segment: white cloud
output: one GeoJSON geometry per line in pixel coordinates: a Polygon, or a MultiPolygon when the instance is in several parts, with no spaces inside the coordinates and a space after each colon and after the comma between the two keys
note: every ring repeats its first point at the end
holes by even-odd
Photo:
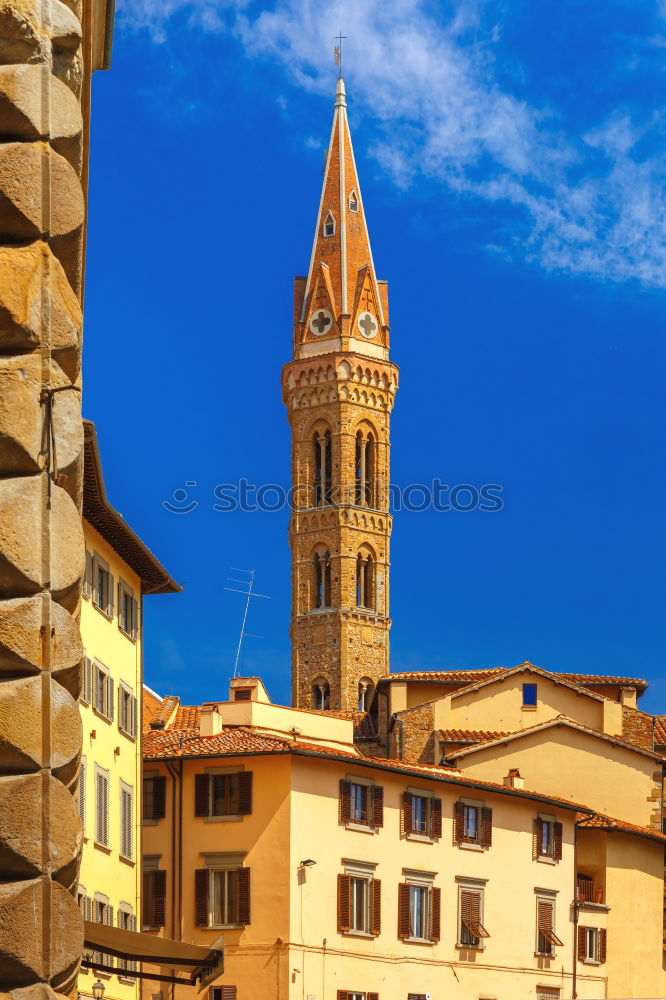
{"type": "MultiPolygon", "coordinates": [[[[566,135],[553,109],[533,107],[502,89],[496,81],[494,58],[502,36],[500,25],[493,25],[485,38],[481,31],[482,0],[451,0],[450,21],[438,24],[428,15],[425,0],[290,0],[276,0],[274,8],[256,15],[240,0],[193,0],[191,8],[199,21],[219,30],[222,8],[234,7],[233,29],[252,58],[277,60],[297,85],[319,93],[330,93],[332,85],[332,47],[341,25],[347,37],[343,56],[351,104],[373,123],[371,145],[376,159],[399,186],[408,187],[425,179],[442,185],[444,191],[497,204],[498,224],[504,204],[518,210],[519,223],[513,222],[513,239],[504,250],[551,269],[617,281],[634,279],[647,286],[666,287],[666,156],[663,152],[640,158],[641,139],[657,121],[638,127],[625,115],[616,114],[581,136],[566,135]]],[[[161,0],[158,9],[153,0],[132,0],[134,24],[144,18],[153,32],[160,31],[167,17],[185,0],[161,0]]],[[[497,254],[498,234],[492,233],[493,252],[497,254]]],[[[659,1],[666,16],[666,0],[659,1]]]]}

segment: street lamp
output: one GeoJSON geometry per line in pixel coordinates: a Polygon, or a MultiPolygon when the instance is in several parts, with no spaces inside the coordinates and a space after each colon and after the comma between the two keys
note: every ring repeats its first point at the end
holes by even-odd
{"type": "Polygon", "coordinates": [[[103,1000],[105,989],[104,983],[98,978],[92,986],[92,993],[95,1000],[103,1000]]]}

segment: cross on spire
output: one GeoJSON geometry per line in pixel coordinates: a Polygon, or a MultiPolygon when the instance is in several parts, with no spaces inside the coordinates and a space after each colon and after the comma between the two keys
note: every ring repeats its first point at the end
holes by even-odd
{"type": "Polygon", "coordinates": [[[339,71],[338,78],[342,79],[342,41],[346,40],[347,36],[343,36],[340,32],[336,37],[338,44],[334,50],[334,55],[335,65],[339,67],[339,71]]]}

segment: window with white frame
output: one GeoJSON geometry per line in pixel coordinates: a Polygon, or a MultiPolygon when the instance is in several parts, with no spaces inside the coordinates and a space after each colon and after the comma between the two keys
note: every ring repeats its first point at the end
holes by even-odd
{"type": "MultiPolygon", "coordinates": [[[[136,917],[133,912],[133,908],[129,903],[120,902],[117,917],[117,924],[120,929],[132,931],[136,931],[136,917]]],[[[123,979],[121,971],[135,972],[138,964],[134,961],[118,957],[119,979],[123,979]]],[[[126,977],[126,981],[133,983],[135,982],[134,977],[126,977]]]]}
{"type": "Polygon", "coordinates": [[[338,930],[342,933],[346,933],[377,936],[381,930],[381,883],[375,876],[376,865],[368,862],[344,860],[345,873],[338,876],[338,930]]]}
{"type": "Polygon", "coordinates": [[[606,960],[606,930],[601,928],[578,925],[578,960],[590,964],[603,964],[606,960]]]}
{"type": "Polygon", "coordinates": [[[128,685],[121,681],[119,684],[118,696],[119,702],[119,716],[118,721],[119,729],[126,735],[132,738],[136,739],[137,735],[137,719],[138,711],[137,700],[132,690],[128,685]]]}
{"type": "Polygon", "coordinates": [[[335,219],[331,211],[329,211],[326,216],[323,225],[323,237],[332,237],[335,233],[335,219]]]}
{"type": "Polygon", "coordinates": [[[458,947],[474,949],[482,949],[486,938],[490,936],[483,923],[484,897],[485,881],[476,879],[461,879],[456,880],[458,884],[458,947]]]}
{"type": "Polygon", "coordinates": [[[109,772],[95,764],[95,839],[97,843],[105,847],[109,847],[109,772]]]}
{"type": "Polygon", "coordinates": [[[562,857],[563,831],[562,823],[557,821],[555,816],[539,813],[535,821],[534,836],[534,848],[533,853],[537,860],[546,861],[551,863],[560,861],[562,857]]]}
{"type": "Polygon", "coordinates": [[[427,790],[414,787],[407,790],[403,795],[403,827],[406,837],[410,839],[418,839],[431,840],[440,838],[442,833],[442,801],[431,792],[427,790]]]}
{"type": "Polygon", "coordinates": [[[358,212],[359,207],[358,198],[355,190],[352,190],[349,195],[349,210],[354,213],[358,212]]]}
{"type": "Polygon", "coordinates": [[[462,847],[480,850],[488,848],[492,845],[492,809],[485,806],[483,802],[462,797],[454,806],[454,840],[462,847]]]}
{"type": "Polygon", "coordinates": [[[93,604],[111,619],[114,613],[114,581],[107,562],[95,553],[92,562],[92,594],[93,604]]]}
{"type": "Polygon", "coordinates": [[[441,893],[439,888],[433,885],[435,873],[414,871],[404,868],[405,881],[398,886],[398,916],[399,936],[405,940],[425,941],[434,943],[440,940],[440,907],[441,893]]]}
{"type": "Polygon", "coordinates": [[[134,792],[132,787],[122,781],[120,783],[120,854],[125,858],[131,860],[133,856],[133,806],[134,792]]]}
{"type": "Polygon", "coordinates": [[[206,854],[206,868],[195,871],[195,909],[197,926],[211,927],[242,926],[250,923],[250,869],[243,866],[244,854],[206,854]]]}
{"type": "Polygon", "coordinates": [[[133,589],[121,579],[118,584],[118,627],[131,639],[136,640],[138,636],[138,624],[139,606],[134,594],[133,589]]]}
{"type": "Polygon", "coordinates": [[[114,682],[107,667],[99,661],[95,660],[92,667],[92,687],[93,709],[109,721],[113,721],[114,715],[114,682]]]}
{"type": "Polygon", "coordinates": [[[536,954],[540,956],[555,957],[555,948],[563,946],[563,942],[559,938],[555,932],[556,922],[556,915],[555,894],[540,890],[536,898],[536,954]]]}

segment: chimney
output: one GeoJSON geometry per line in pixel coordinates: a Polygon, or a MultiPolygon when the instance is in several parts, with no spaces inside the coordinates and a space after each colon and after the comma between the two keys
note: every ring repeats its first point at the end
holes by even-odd
{"type": "Polygon", "coordinates": [[[512,768],[503,779],[504,786],[520,789],[524,789],[525,785],[525,781],[517,768],[512,768]]]}
{"type": "Polygon", "coordinates": [[[216,703],[204,703],[201,708],[200,713],[200,721],[199,726],[200,736],[205,737],[215,736],[223,731],[223,721],[216,703]]]}

